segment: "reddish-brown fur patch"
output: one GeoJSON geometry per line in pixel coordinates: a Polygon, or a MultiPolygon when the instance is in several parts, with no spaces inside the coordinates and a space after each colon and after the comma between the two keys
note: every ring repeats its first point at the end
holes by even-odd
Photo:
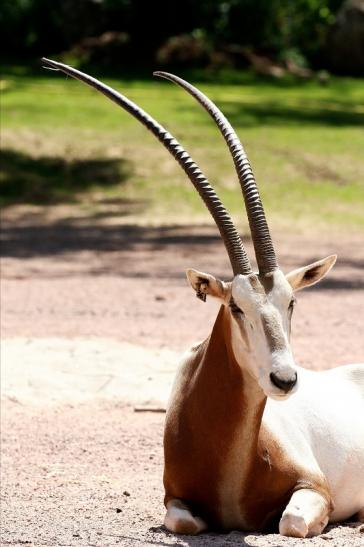
{"type": "Polygon", "coordinates": [[[229,362],[225,338],[224,307],[221,307],[210,338],[193,359],[190,365],[189,373],[179,388],[184,394],[167,415],[164,441],[165,461],[164,483],[166,492],[166,500],[173,498],[181,499],[211,523],[219,523],[219,483],[224,465],[225,456],[233,442],[236,429],[242,418],[244,410],[243,380],[240,368],[229,362]]]}

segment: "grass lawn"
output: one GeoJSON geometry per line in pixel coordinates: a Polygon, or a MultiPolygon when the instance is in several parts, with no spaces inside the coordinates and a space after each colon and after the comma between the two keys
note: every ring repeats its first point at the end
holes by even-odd
{"type": "MultiPolygon", "coordinates": [[[[3,68],[2,172],[0,181],[3,206],[15,203],[76,202],[82,208],[92,210],[100,203],[121,203],[124,214],[132,213],[147,221],[209,220],[197,194],[177,164],[151,134],[133,118],[95,91],[59,73],[46,72],[32,73],[21,67],[3,68]]],[[[315,82],[277,81],[262,80],[248,73],[226,73],[212,78],[200,73],[190,73],[188,78],[215,101],[236,128],[252,163],[269,219],[282,229],[295,224],[299,230],[318,225],[324,229],[360,229],[364,224],[364,80],[332,78],[326,87],[315,82]]],[[[226,146],[211,119],[191,97],[171,83],[152,78],[123,78],[121,69],[119,78],[101,78],[137,103],[169,129],[191,154],[208,177],[239,224],[245,224],[239,187],[226,146]]]]}

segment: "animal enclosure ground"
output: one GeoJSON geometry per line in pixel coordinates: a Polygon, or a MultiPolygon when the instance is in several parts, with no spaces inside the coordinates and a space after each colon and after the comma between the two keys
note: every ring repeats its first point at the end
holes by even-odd
{"type": "MultiPolygon", "coordinates": [[[[147,227],[131,223],[122,225],[77,215],[70,209],[68,216],[51,209],[27,209],[27,214],[8,211],[3,217],[2,308],[3,361],[9,369],[19,370],[10,393],[3,395],[2,430],[2,545],[58,546],[169,545],[201,546],[206,545],[293,546],[297,545],[358,547],[364,544],[363,526],[348,524],[333,527],[317,538],[305,540],[286,539],[274,534],[265,535],[232,533],[226,535],[206,534],[196,538],[174,536],[163,529],[162,451],[163,414],[136,413],[130,404],[145,403],[145,385],[159,379],[167,391],[175,369],[177,353],[208,334],[218,308],[211,299],[204,304],[195,298],[185,279],[185,267],[195,267],[228,279],[230,272],[225,252],[215,229],[208,225],[190,227],[182,225],[147,227]],[[83,382],[82,374],[98,366],[101,377],[106,369],[123,378],[123,391],[111,390],[100,380],[102,388],[83,382]],[[45,362],[49,375],[37,376],[45,362]],[[137,352],[126,358],[126,344],[137,352]]],[[[338,265],[322,283],[299,294],[293,325],[293,346],[298,363],[307,367],[319,368],[361,360],[363,348],[362,320],[364,297],[362,235],[324,233],[294,236],[274,234],[281,265],[284,272],[335,252],[339,254],[338,265]]],[[[164,396],[153,389],[157,400],[164,396]]]]}
{"type": "Polygon", "coordinates": [[[363,545],[363,535],[358,524],[335,526],[318,538],[307,540],[297,540],[280,537],[274,534],[269,535],[232,533],[228,534],[204,534],[198,537],[176,536],[167,532],[161,525],[163,518],[162,489],[162,454],[161,441],[163,426],[163,416],[159,414],[138,414],[118,403],[91,403],[45,408],[24,407],[8,400],[3,408],[6,418],[3,430],[3,476],[2,481],[3,511],[2,522],[3,526],[2,545],[59,546],[91,546],[104,547],[120,545],[124,547],[181,545],[193,547],[212,546],[251,546],[269,547],[318,546],[359,547],[363,545]]]}

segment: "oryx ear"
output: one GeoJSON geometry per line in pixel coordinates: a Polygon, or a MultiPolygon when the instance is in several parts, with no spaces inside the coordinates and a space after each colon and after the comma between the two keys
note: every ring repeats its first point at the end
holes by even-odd
{"type": "Polygon", "coordinates": [[[338,255],[330,255],[330,256],[301,268],[295,270],[287,274],[286,277],[292,288],[295,291],[299,290],[307,286],[313,285],[322,279],[331,269],[335,263],[338,255]]]}
{"type": "Polygon", "coordinates": [[[188,269],[186,272],[187,277],[192,287],[196,292],[196,296],[202,300],[206,302],[206,296],[208,295],[222,299],[223,299],[226,293],[227,288],[226,284],[222,281],[209,274],[192,269],[188,269]]]}

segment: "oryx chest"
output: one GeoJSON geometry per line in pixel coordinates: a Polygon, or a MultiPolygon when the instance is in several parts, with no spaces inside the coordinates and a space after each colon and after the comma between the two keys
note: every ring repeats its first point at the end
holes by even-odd
{"type": "Polygon", "coordinates": [[[234,440],[227,451],[222,470],[218,488],[220,515],[223,526],[227,528],[234,528],[246,527],[246,522],[242,500],[244,496],[244,483],[246,483],[252,466],[252,446],[255,441],[254,434],[251,427],[246,427],[244,422],[248,423],[253,421],[254,415],[252,411],[248,411],[248,415],[245,415],[244,420],[237,428],[234,436],[234,440]]]}

